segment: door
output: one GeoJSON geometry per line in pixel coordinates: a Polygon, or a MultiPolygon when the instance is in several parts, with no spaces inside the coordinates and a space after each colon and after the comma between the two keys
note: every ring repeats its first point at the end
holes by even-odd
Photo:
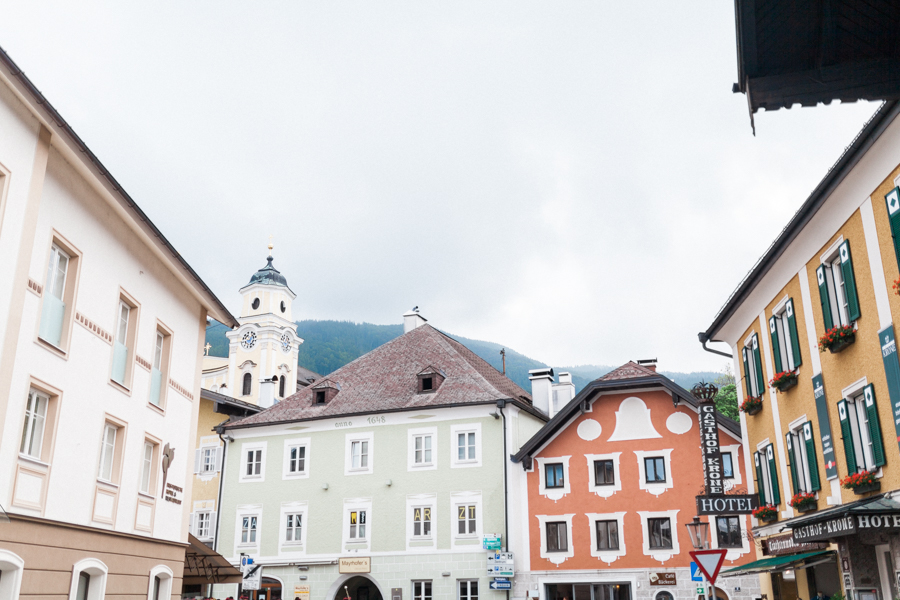
{"type": "Polygon", "coordinates": [[[898,597],[892,588],[894,584],[893,581],[893,575],[894,569],[889,544],[877,545],[875,549],[881,587],[881,597],[886,599],[898,597]]]}

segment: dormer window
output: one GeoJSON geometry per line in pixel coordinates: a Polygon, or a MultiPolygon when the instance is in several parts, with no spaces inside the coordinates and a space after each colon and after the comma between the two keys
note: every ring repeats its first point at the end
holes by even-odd
{"type": "Polygon", "coordinates": [[[323,379],[312,389],[313,395],[312,401],[314,405],[320,406],[328,403],[340,392],[340,385],[330,379],[323,379]]]}
{"type": "Polygon", "coordinates": [[[417,374],[418,385],[417,386],[417,393],[433,393],[438,389],[445,378],[443,371],[430,365],[417,374]]]}
{"type": "Polygon", "coordinates": [[[326,400],[325,399],[325,390],[315,391],[315,402],[318,406],[319,405],[325,404],[326,400]]]}

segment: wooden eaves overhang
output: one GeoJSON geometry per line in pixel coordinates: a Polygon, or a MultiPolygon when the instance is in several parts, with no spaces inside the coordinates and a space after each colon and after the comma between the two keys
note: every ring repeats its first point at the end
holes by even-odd
{"type": "Polygon", "coordinates": [[[733,89],[747,95],[751,119],[758,109],[774,110],[794,105],[813,106],[820,102],[828,104],[833,100],[848,102],[859,100],[900,100],[900,4],[891,0],[794,0],[787,2],[776,0],[735,0],[736,40],[739,78],[733,89]]]}
{"type": "MultiPolygon", "coordinates": [[[[649,387],[660,387],[669,391],[675,404],[684,403],[696,409],[699,404],[697,399],[689,392],[663,375],[648,376],[604,381],[600,379],[591,382],[568,403],[511,457],[512,462],[523,464],[523,469],[530,469],[533,456],[557,433],[568,425],[569,421],[579,413],[583,413],[590,402],[595,401],[600,394],[607,393],[625,392],[636,389],[645,389],[649,387]]],[[[716,415],[719,426],[740,439],[741,432],[739,423],[717,412],[716,415]]]]}
{"type": "Polygon", "coordinates": [[[240,326],[237,320],[124,189],[51,104],[4,50],[0,46],[0,80],[4,81],[35,117],[48,131],[52,132],[51,145],[61,153],[125,222],[138,237],[176,278],[207,311],[210,316],[232,328],[240,326]]]}
{"type": "Polygon", "coordinates": [[[900,114],[900,101],[891,101],[885,103],[870,119],[802,205],[777,237],[732,293],[706,330],[697,334],[701,344],[720,341],[716,337],[725,324],[732,318],[740,306],[744,302],[813,217],[824,205],[834,190],[839,186],[886,129],[900,114]]]}

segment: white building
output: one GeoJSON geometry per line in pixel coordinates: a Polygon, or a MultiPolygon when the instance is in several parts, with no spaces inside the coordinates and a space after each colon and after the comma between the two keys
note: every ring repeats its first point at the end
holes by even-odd
{"type": "Polygon", "coordinates": [[[188,541],[189,503],[200,392],[202,351],[207,315],[235,327],[238,323],[16,65],[0,49],[0,257],[0,391],[0,500],[10,520],[0,523],[0,598],[6,600],[29,596],[92,600],[115,596],[166,598],[180,593],[188,541]]]}

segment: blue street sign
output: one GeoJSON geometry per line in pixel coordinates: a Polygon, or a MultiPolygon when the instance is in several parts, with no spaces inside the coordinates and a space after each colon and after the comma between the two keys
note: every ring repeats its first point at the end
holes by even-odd
{"type": "Polygon", "coordinates": [[[511,584],[510,580],[500,581],[496,579],[493,581],[491,581],[489,585],[491,590],[511,590],[511,584]]]}
{"type": "Polygon", "coordinates": [[[703,576],[696,562],[691,561],[690,565],[691,573],[691,581],[703,581],[703,576]]]}

